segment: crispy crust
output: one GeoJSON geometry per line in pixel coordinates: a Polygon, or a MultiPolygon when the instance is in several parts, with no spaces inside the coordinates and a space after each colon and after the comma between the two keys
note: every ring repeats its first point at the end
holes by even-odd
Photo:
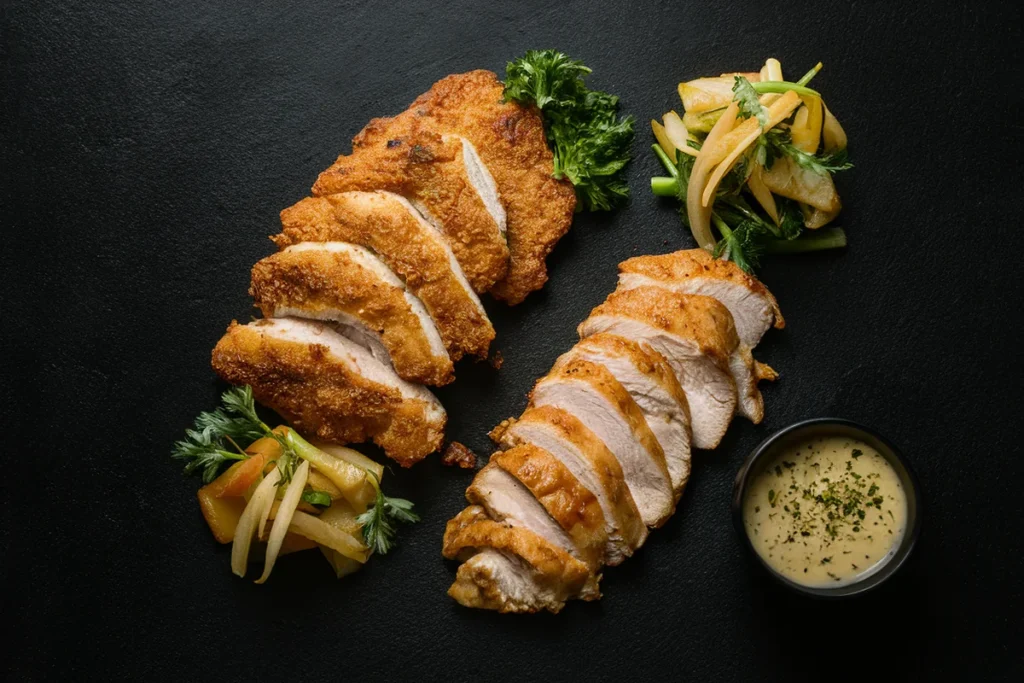
{"type": "Polygon", "coordinates": [[[433,230],[417,220],[397,198],[382,192],[349,192],[323,197],[307,198],[281,212],[282,233],[271,238],[281,249],[300,242],[344,241],[370,248],[404,281],[411,292],[421,299],[433,318],[453,360],[457,360],[466,354],[485,358],[496,333],[484,311],[459,282],[449,263],[448,254],[442,246],[424,231],[433,230]]]}
{"type": "MultiPolygon", "coordinates": [[[[605,315],[621,315],[641,321],[651,326],[692,341],[697,344],[701,352],[727,372],[729,359],[739,343],[732,317],[727,308],[715,299],[707,296],[681,294],[655,286],[644,286],[622,291],[615,291],[601,304],[593,309],[589,317],[605,315]]],[[[584,321],[578,329],[583,337],[584,321]]]]}
{"type": "Polygon", "coordinates": [[[599,566],[607,540],[604,515],[594,494],[584,488],[566,467],[547,451],[532,445],[523,445],[492,455],[490,463],[504,470],[525,486],[558,524],[569,534],[581,556],[594,571],[599,566]]]}
{"type": "Polygon", "coordinates": [[[477,292],[484,292],[505,276],[508,270],[509,250],[496,224],[479,195],[470,182],[463,160],[462,141],[456,138],[445,138],[422,127],[411,116],[391,119],[374,119],[353,143],[353,154],[340,156],[331,167],[321,173],[313,187],[313,195],[321,196],[350,191],[387,190],[403,196],[422,205],[448,236],[451,247],[467,278],[477,292]]]}
{"type": "Polygon", "coordinates": [[[234,321],[212,352],[212,368],[224,380],[234,384],[251,385],[256,400],[276,411],[298,430],[331,442],[344,444],[374,440],[392,458],[404,466],[409,466],[439,448],[443,437],[444,421],[434,425],[426,421],[422,401],[403,398],[397,390],[366,379],[335,359],[325,346],[280,340],[260,333],[259,322],[243,326],[234,321]]]}
{"type": "Polygon", "coordinates": [[[553,155],[548,147],[540,113],[533,107],[526,107],[514,102],[503,102],[503,85],[492,71],[477,70],[443,78],[413,103],[409,110],[439,132],[454,132],[471,141],[492,174],[507,212],[507,236],[511,259],[508,275],[490,291],[494,296],[512,305],[518,304],[531,292],[541,288],[547,280],[545,259],[570,227],[576,203],[575,191],[569,180],[553,178],[553,155]]]}
{"type": "MultiPolygon", "coordinates": [[[[535,582],[555,594],[555,602],[543,605],[552,612],[559,612],[565,600],[571,598],[595,599],[601,596],[596,590],[596,581],[585,564],[526,528],[514,527],[489,519],[480,506],[469,506],[447,523],[444,536],[442,553],[445,558],[466,560],[480,548],[493,548],[519,557],[531,568],[535,582]]],[[[461,601],[474,593],[456,585],[470,579],[484,595],[493,595],[496,587],[490,584],[490,578],[478,575],[469,577],[457,575],[456,582],[448,593],[467,607],[485,607],[494,609],[494,597],[476,604],[469,604],[461,601]],[[486,585],[481,585],[480,580],[486,580],[486,585]]],[[[536,607],[517,609],[503,601],[510,609],[500,611],[537,611],[536,607]]]]}
{"type": "Polygon", "coordinates": [[[258,262],[252,269],[250,293],[266,318],[273,317],[279,307],[300,308],[307,317],[317,317],[318,313],[339,310],[357,319],[378,334],[390,357],[397,374],[408,381],[437,386],[447,384],[455,378],[451,358],[433,353],[424,328],[424,322],[414,313],[401,288],[382,281],[380,277],[366,269],[348,254],[321,250],[280,251],[258,262]]]}
{"type": "Polygon", "coordinates": [[[579,450],[590,462],[615,514],[614,522],[628,550],[636,549],[646,540],[647,530],[642,521],[634,500],[626,484],[620,464],[608,447],[572,414],[552,406],[542,406],[527,409],[518,420],[507,420],[502,423],[501,431],[492,432],[492,437],[496,437],[509,446],[519,445],[512,433],[515,423],[528,424],[532,422],[550,426],[560,436],[579,450]]]}
{"type": "Polygon", "coordinates": [[[785,328],[785,322],[775,298],[771,293],[760,281],[746,273],[732,262],[716,258],[703,249],[691,249],[660,255],[633,257],[619,264],[619,272],[643,275],[656,280],[675,281],[688,278],[701,277],[729,280],[761,296],[766,299],[773,314],[773,326],[778,329],[785,328]]]}

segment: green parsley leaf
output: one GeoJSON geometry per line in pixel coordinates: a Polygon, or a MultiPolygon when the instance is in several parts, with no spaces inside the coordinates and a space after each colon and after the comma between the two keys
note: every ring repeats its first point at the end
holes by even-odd
{"type": "Polygon", "coordinates": [[[756,117],[762,129],[769,123],[769,115],[767,109],[759,102],[759,95],[750,82],[744,76],[736,76],[732,90],[734,94],[733,100],[737,102],[739,111],[738,115],[742,118],[756,117]]]}
{"type": "Polygon", "coordinates": [[[630,150],[634,134],[634,123],[631,117],[620,118],[618,114],[619,100],[616,96],[586,88],[582,78],[592,71],[580,62],[554,50],[530,50],[521,58],[507,64],[504,98],[530,105],[536,105],[543,115],[546,134],[554,155],[554,178],[568,178],[574,184],[578,201],[577,210],[610,210],[624,203],[630,194],[623,171],[630,158],[630,150]]]}

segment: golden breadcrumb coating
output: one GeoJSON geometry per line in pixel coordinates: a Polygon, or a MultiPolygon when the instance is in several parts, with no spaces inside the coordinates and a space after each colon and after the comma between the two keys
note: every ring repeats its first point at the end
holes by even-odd
{"type": "Polygon", "coordinates": [[[383,192],[347,192],[334,195],[306,198],[281,212],[282,233],[271,238],[282,249],[301,242],[344,241],[369,248],[401,278],[412,293],[422,300],[434,321],[453,360],[458,360],[465,354],[486,358],[495,334],[493,326],[467,283],[459,278],[444,243],[444,238],[422,220],[411,214],[407,204],[394,194],[383,192]]]}
{"type": "Polygon", "coordinates": [[[405,380],[436,386],[450,383],[454,378],[453,363],[444,351],[439,355],[433,351],[424,328],[433,325],[432,320],[422,320],[411,307],[402,288],[384,281],[375,273],[361,264],[348,253],[327,251],[323,249],[284,250],[261,260],[252,269],[250,293],[265,317],[276,317],[283,308],[290,314],[316,319],[330,320],[333,313],[339,311],[358,321],[377,334],[389,354],[396,373],[405,380]]]}
{"type": "MultiPolygon", "coordinates": [[[[530,293],[541,288],[547,280],[546,258],[570,227],[576,205],[575,192],[570,180],[553,178],[553,155],[548,146],[540,113],[536,108],[503,101],[503,86],[495,73],[484,69],[452,75],[437,82],[397,118],[413,116],[438,133],[454,133],[471,141],[494,179],[507,213],[507,238],[511,261],[506,277],[491,289],[492,295],[512,305],[518,304],[530,293]]],[[[372,130],[360,134],[356,141],[369,140],[372,130]]]]}
{"type": "Polygon", "coordinates": [[[252,386],[255,399],[276,411],[298,430],[334,443],[347,444],[372,440],[383,448],[388,456],[405,466],[413,464],[441,446],[445,419],[430,420],[425,402],[403,397],[398,390],[363,377],[335,358],[328,348],[321,345],[282,340],[261,332],[261,321],[247,325],[233,322],[212,352],[212,367],[221,378],[233,384],[252,386]]]}
{"type": "Polygon", "coordinates": [[[354,141],[352,154],[340,156],[331,167],[321,173],[313,187],[313,195],[322,196],[351,191],[386,190],[406,197],[424,211],[427,218],[436,222],[447,236],[452,249],[468,280],[477,292],[486,291],[505,276],[508,270],[509,250],[497,224],[471,182],[464,162],[462,141],[457,137],[442,136],[426,129],[411,117],[397,119],[373,119],[367,127],[375,131],[371,141],[357,145],[354,141]]]}

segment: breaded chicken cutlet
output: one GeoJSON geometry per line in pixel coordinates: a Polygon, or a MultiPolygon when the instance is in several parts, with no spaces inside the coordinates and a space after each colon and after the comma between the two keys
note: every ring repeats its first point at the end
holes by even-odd
{"type": "Polygon", "coordinates": [[[541,288],[547,280],[546,258],[570,227],[576,204],[575,190],[569,180],[553,178],[553,155],[548,146],[540,113],[534,108],[503,100],[503,85],[495,73],[484,69],[445,77],[414,101],[406,111],[392,119],[374,119],[353,141],[353,148],[372,147],[386,141],[394,121],[412,118],[437,133],[458,135],[470,141],[494,180],[507,216],[506,234],[510,256],[508,274],[489,291],[492,295],[512,305],[522,302],[528,294],[541,288]]]}

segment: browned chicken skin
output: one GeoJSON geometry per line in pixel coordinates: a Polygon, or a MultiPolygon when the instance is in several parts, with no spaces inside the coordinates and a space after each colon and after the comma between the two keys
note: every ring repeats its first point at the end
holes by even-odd
{"type": "MultiPolygon", "coordinates": [[[[758,340],[771,324],[782,325],[774,298],[761,283],[697,252],[679,252],[658,257],[639,257],[621,264],[619,287],[578,328],[582,340],[556,361],[554,369],[536,383],[528,408],[520,418],[506,420],[490,434],[506,450],[494,454],[466,491],[472,504],[448,524],[444,554],[462,561],[449,594],[463,605],[506,612],[559,611],[567,598],[592,599],[568,564],[543,543],[579,559],[583,547],[589,548],[600,564],[618,564],[644,542],[648,529],[665,522],[689,477],[691,446],[714,448],[736,413],[760,420],[764,409],[756,381],[774,377],[774,372],[752,359],[749,345],[742,342],[734,318],[742,317],[747,340],[758,340]],[[591,515],[582,517],[584,498],[590,501],[591,515]]],[[[601,568],[587,563],[594,573],[601,568]]]]}
{"type": "Polygon", "coordinates": [[[479,506],[470,506],[447,523],[444,539],[443,554],[448,559],[462,558],[467,560],[460,568],[449,594],[462,604],[472,607],[484,607],[504,612],[535,612],[545,608],[557,613],[568,597],[573,596],[586,600],[600,598],[596,578],[585,564],[526,528],[512,526],[491,520],[479,506]],[[508,594],[517,592],[520,581],[529,586],[529,602],[507,599],[508,594]],[[518,557],[509,568],[484,564],[482,560],[487,559],[495,552],[505,561],[518,557]],[[488,553],[475,553],[478,548],[485,548],[488,553]]]}
{"type": "Polygon", "coordinates": [[[322,196],[343,192],[383,190],[393,192],[409,199],[430,220],[436,221],[449,240],[452,249],[468,280],[476,291],[485,292],[505,276],[508,270],[509,251],[504,238],[504,224],[499,225],[481,194],[481,183],[474,181],[475,170],[467,166],[463,140],[456,136],[443,136],[430,131],[410,117],[390,119],[375,119],[367,126],[374,134],[362,134],[363,142],[354,145],[352,154],[340,156],[331,167],[321,173],[313,187],[313,195],[322,196]]]}
{"type": "Polygon", "coordinates": [[[434,320],[452,359],[457,360],[466,354],[485,358],[496,333],[479,300],[466,280],[443,235],[421,218],[403,197],[384,192],[348,192],[340,194],[307,198],[281,212],[282,233],[271,238],[282,249],[301,242],[350,242],[370,249],[401,278],[412,293],[421,299],[434,320]]]}

